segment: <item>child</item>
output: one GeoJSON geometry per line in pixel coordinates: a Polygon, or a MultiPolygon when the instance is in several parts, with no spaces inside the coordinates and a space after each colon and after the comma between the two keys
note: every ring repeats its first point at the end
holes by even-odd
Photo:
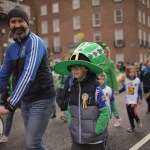
{"type": "Polygon", "coordinates": [[[98,76],[98,80],[101,87],[105,96],[107,103],[110,108],[110,111],[111,115],[113,111],[115,118],[118,118],[118,114],[116,110],[116,106],[114,96],[112,89],[108,86],[107,85],[107,77],[105,73],[100,74],[98,76]]]}
{"type": "Polygon", "coordinates": [[[146,62],[146,66],[141,73],[141,80],[143,83],[144,94],[144,98],[146,99],[148,105],[147,114],[150,114],[150,58],[148,58],[146,62]]]}
{"type": "Polygon", "coordinates": [[[103,70],[99,66],[95,65],[104,59],[103,51],[101,47],[97,44],[92,42],[86,42],[79,45],[74,52],[70,60],[61,62],[54,66],[55,71],[61,74],[65,74],[69,76],[73,76],[74,77],[70,92],[70,99],[68,107],[68,122],[71,135],[73,142],[71,150],[78,150],[76,149],[85,150],[85,149],[92,150],[105,150],[106,146],[107,130],[107,125],[110,117],[110,113],[109,108],[106,103],[105,97],[102,91],[96,78],[96,74],[100,74],[103,70]]]}
{"type": "Polygon", "coordinates": [[[124,91],[126,91],[126,106],[129,119],[131,127],[127,128],[128,133],[129,132],[133,132],[135,127],[134,122],[134,118],[139,128],[142,128],[142,124],[141,121],[138,116],[136,110],[137,112],[137,104],[141,104],[142,102],[142,89],[141,85],[140,80],[137,76],[135,68],[132,66],[128,66],[126,69],[126,79],[125,79],[123,88],[119,90],[119,94],[120,93],[124,91]]]}

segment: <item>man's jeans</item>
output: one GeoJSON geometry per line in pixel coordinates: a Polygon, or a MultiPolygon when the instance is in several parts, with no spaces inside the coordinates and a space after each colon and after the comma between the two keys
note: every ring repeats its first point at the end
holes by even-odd
{"type": "Polygon", "coordinates": [[[42,100],[30,103],[26,103],[22,101],[21,104],[22,116],[24,121],[24,125],[26,130],[25,136],[26,146],[27,150],[46,150],[46,148],[43,143],[42,138],[44,134],[48,124],[50,117],[54,110],[55,104],[54,106],[55,97],[52,98],[48,100],[42,100]]]}

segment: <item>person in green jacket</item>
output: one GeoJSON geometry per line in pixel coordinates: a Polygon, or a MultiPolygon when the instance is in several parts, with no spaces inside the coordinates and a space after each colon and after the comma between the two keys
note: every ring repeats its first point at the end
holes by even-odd
{"type": "MultiPolygon", "coordinates": [[[[105,57],[105,61],[101,64],[101,68],[102,67],[104,71],[107,76],[107,85],[112,88],[113,91],[116,96],[118,93],[118,84],[116,78],[116,69],[114,61],[113,62],[110,58],[110,51],[109,47],[107,47],[106,43],[102,43],[102,47],[104,51],[105,57]]],[[[116,103],[113,103],[113,110],[112,110],[114,115],[116,119],[114,126],[117,127],[119,127],[121,124],[122,119],[119,115],[117,108],[116,103]]]]}
{"type": "Polygon", "coordinates": [[[73,54],[69,60],[58,63],[53,67],[55,71],[60,74],[64,74],[69,76],[73,76],[73,83],[70,89],[70,95],[68,107],[68,123],[71,136],[73,142],[72,145],[71,150],[106,150],[106,142],[108,134],[107,129],[108,124],[110,117],[110,113],[109,106],[107,105],[105,97],[97,79],[96,75],[102,73],[103,69],[97,65],[98,61],[100,64],[103,59],[104,61],[104,54],[103,50],[99,44],[91,42],[84,42],[79,45],[75,50],[73,54]]]}

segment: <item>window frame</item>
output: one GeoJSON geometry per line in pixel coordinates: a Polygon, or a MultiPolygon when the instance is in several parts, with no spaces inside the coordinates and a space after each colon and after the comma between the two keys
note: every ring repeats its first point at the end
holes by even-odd
{"type": "Polygon", "coordinates": [[[74,16],[73,19],[73,29],[76,30],[81,29],[81,27],[80,16],[74,16]]]}
{"type": "Polygon", "coordinates": [[[59,3],[57,2],[55,3],[53,3],[52,6],[52,13],[59,13],[59,3]]]}
{"type": "Polygon", "coordinates": [[[48,22],[49,21],[45,20],[41,22],[41,33],[44,34],[48,34],[48,22]]]}
{"type": "Polygon", "coordinates": [[[41,16],[43,16],[47,15],[47,6],[48,5],[44,4],[42,5],[41,6],[41,16]]]}
{"type": "Polygon", "coordinates": [[[123,14],[122,9],[115,9],[114,12],[114,23],[117,24],[123,23],[123,14]],[[117,15],[117,11],[120,11],[120,13],[118,17],[117,15]],[[121,20],[119,21],[117,21],[117,18],[119,17],[121,20]]]}
{"type": "Polygon", "coordinates": [[[100,12],[96,12],[92,14],[93,26],[93,27],[97,27],[101,26],[101,16],[100,12]],[[96,21],[99,21],[99,24],[96,24],[96,21]],[[95,16],[98,15],[98,18],[95,16]]]}
{"type": "Polygon", "coordinates": [[[80,9],[80,0],[72,0],[72,8],[73,10],[80,9]]]}
{"type": "Polygon", "coordinates": [[[60,20],[58,19],[54,19],[53,22],[53,32],[60,32],[60,20]]]}

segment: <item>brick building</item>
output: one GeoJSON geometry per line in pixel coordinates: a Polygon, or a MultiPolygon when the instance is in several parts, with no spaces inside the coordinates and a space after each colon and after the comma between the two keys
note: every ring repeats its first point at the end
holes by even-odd
{"type": "Polygon", "coordinates": [[[117,62],[121,61],[135,63],[133,62],[145,61],[146,58],[150,56],[150,0],[53,0],[49,1],[45,0],[37,0],[37,10],[39,10],[39,13],[37,13],[38,27],[38,32],[39,36],[43,38],[49,50],[49,55],[54,57],[56,61],[60,61],[59,60],[64,53],[71,53],[74,48],[81,42],[87,41],[102,42],[106,42],[111,50],[111,58],[117,62]]]}
{"type": "MultiPolygon", "coordinates": [[[[98,43],[103,42],[107,43],[111,50],[111,57],[114,61],[119,62],[130,62],[132,63],[141,61],[145,62],[146,58],[150,56],[150,0],[31,0],[22,0],[21,4],[30,5],[32,27],[34,27],[33,31],[39,35],[44,41],[48,49],[49,53],[49,58],[54,60],[54,62],[59,62],[62,58],[63,54],[70,53],[78,46],[80,42],[89,41],[93,41],[98,43]]],[[[7,23],[7,21],[4,25],[0,23],[0,36],[6,36],[4,42],[0,40],[0,46],[4,44],[8,40],[6,34],[3,33],[3,29],[7,23]]],[[[0,2],[3,1],[5,0],[0,0],[0,2]]]]}

